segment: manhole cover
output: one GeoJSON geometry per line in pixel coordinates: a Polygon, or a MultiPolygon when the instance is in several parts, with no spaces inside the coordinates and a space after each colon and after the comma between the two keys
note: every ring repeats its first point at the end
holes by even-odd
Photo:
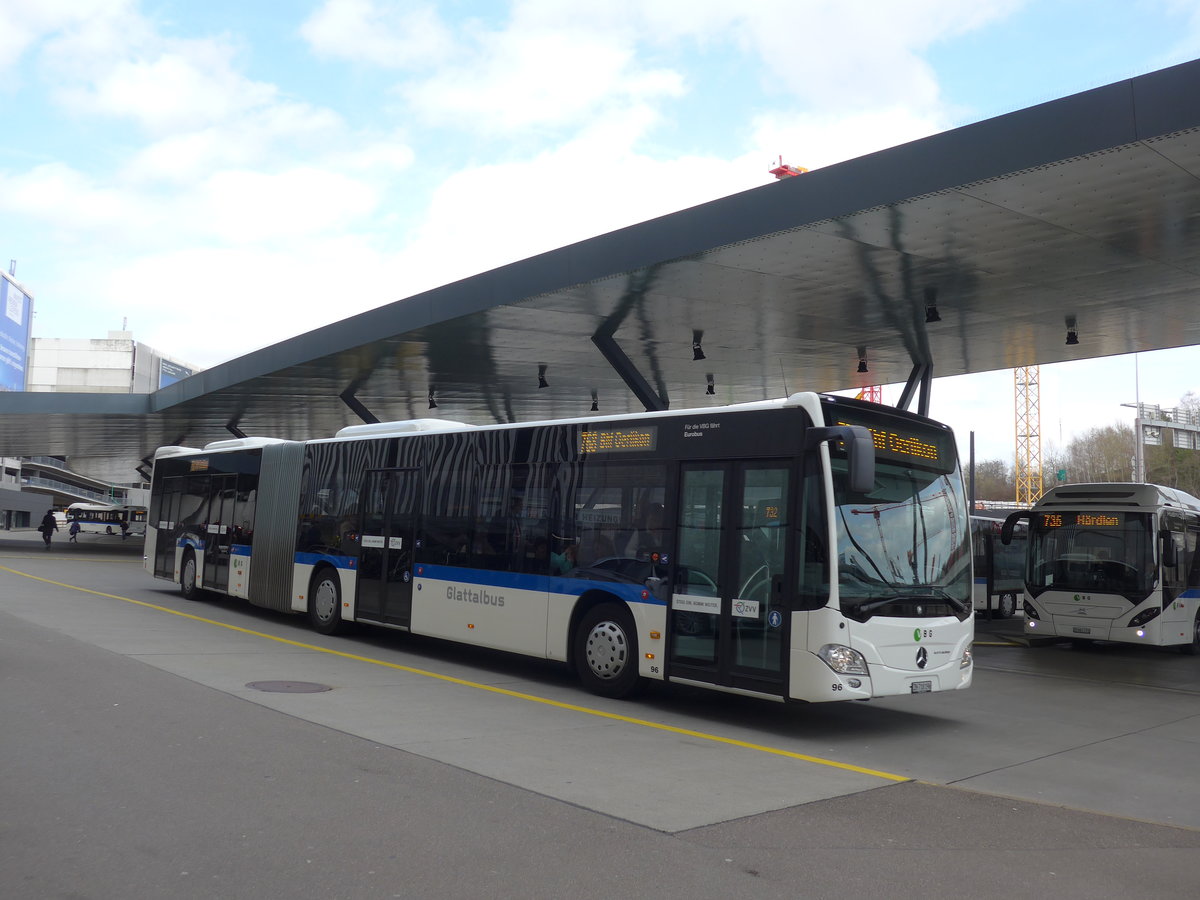
{"type": "Polygon", "coordinates": [[[245,684],[245,687],[265,692],[292,693],[311,693],[324,692],[332,690],[330,686],[318,683],[298,681],[259,681],[245,684]]]}

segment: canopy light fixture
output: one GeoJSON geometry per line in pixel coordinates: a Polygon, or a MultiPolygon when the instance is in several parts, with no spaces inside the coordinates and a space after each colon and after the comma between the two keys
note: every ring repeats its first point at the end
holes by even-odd
{"type": "Polygon", "coordinates": [[[706,378],[707,384],[706,391],[706,395],[715,395],[715,388],[714,375],[711,373],[707,373],[706,378]]]}
{"type": "Polygon", "coordinates": [[[869,371],[866,359],[866,346],[861,346],[857,348],[858,360],[857,372],[861,374],[867,374],[869,371]]]}
{"type": "Polygon", "coordinates": [[[590,409],[593,412],[599,412],[598,402],[598,398],[597,391],[593,390],[591,393],[591,399],[592,401],[590,409]]]}
{"type": "Polygon", "coordinates": [[[435,399],[435,390],[431,388],[429,392],[428,399],[428,409],[435,409],[439,407],[435,399]]]}
{"type": "Polygon", "coordinates": [[[932,287],[925,289],[925,321],[927,324],[942,321],[936,304],[937,296],[937,289],[932,287]]]}
{"type": "Polygon", "coordinates": [[[694,330],[692,342],[693,356],[693,361],[700,361],[706,358],[702,348],[702,344],[703,330],[694,330]]]}
{"type": "Polygon", "coordinates": [[[541,389],[546,388],[549,386],[545,376],[547,369],[547,365],[541,364],[538,368],[538,388],[541,389]]]}
{"type": "Polygon", "coordinates": [[[1075,316],[1068,316],[1065,321],[1067,330],[1065,344],[1069,346],[1078,344],[1077,324],[1075,316]]]}

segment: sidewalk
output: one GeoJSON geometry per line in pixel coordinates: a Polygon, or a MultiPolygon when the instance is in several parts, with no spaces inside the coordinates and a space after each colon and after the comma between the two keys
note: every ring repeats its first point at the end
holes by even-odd
{"type": "Polygon", "coordinates": [[[42,535],[34,527],[24,529],[0,530],[0,554],[16,552],[62,554],[80,553],[90,555],[107,555],[141,557],[143,552],[144,537],[140,535],[123,539],[118,535],[79,533],[76,542],[71,542],[65,527],[53,534],[49,551],[44,546],[42,535]]]}

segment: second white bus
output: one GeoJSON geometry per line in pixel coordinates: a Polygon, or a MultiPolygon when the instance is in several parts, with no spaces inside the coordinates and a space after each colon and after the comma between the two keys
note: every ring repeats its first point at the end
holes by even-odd
{"type": "Polygon", "coordinates": [[[1029,520],[1023,607],[1025,632],[1030,635],[1055,636],[1078,642],[1109,641],[1158,646],[1173,646],[1189,654],[1200,654],[1200,500],[1179,490],[1151,484],[1103,483],[1061,485],[1047,492],[1029,511],[1011,514],[1005,522],[1005,538],[1021,517],[1029,520]]]}

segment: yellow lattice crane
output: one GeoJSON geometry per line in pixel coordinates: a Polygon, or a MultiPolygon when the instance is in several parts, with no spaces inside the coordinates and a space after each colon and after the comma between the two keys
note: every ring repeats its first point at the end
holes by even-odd
{"type": "Polygon", "coordinates": [[[1015,497],[1018,506],[1030,506],[1043,495],[1042,460],[1040,430],[1040,412],[1039,365],[1014,368],[1014,393],[1016,418],[1015,497]]]}

